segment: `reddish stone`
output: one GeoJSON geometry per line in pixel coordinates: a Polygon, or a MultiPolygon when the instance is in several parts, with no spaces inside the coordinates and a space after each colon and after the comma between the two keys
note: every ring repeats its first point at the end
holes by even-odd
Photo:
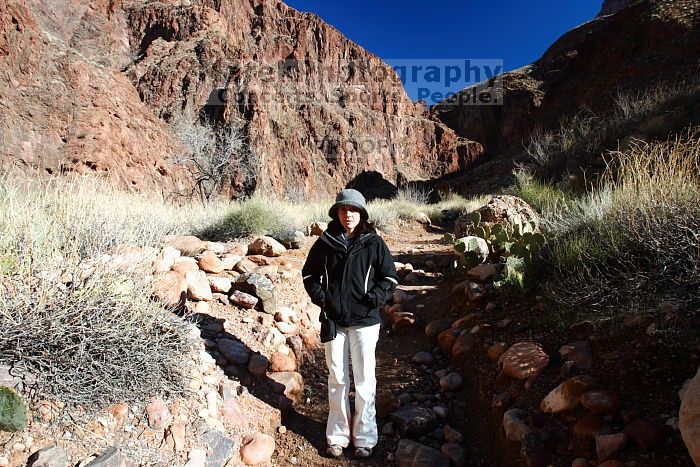
{"type": "Polygon", "coordinates": [[[206,254],[199,259],[198,264],[199,268],[204,271],[208,273],[218,274],[224,271],[225,267],[224,263],[214,254],[206,254]]]}
{"type": "Polygon", "coordinates": [[[258,266],[268,266],[277,265],[278,263],[275,258],[263,255],[252,254],[245,257],[252,262],[258,266]]]}
{"type": "Polygon", "coordinates": [[[532,342],[521,342],[513,345],[503,354],[499,360],[499,365],[502,365],[502,370],[505,375],[518,379],[526,379],[539,374],[549,364],[549,358],[540,345],[532,342]]]}
{"type": "Polygon", "coordinates": [[[235,398],[231,398],[225,402],[222,411],[222,416],[224,421],[229,427],[236,428],[244,427],[246,424],[246,419],[241,408],[239,404],[235,398]]]}
{"type": "Polygon", "coordinates": [[[626,446],[628,438],[624,433],[617,433],[615,434],[600,435],[595,438],[596,446],[596,451],[599,460],[604,461],[616,457],[626,446]]]}
{"type": "Polygon", "coordinates": [[[452,328],[470,329],[479,323],[480,318],[480,314],[476,313],[470,313],[459,319],[452,324],[452,328]]]}
{"type": "Polygon", "coordinates": [[[458,329],[451,328],[443,331],[438,335],[438,344],[444,356],[450,356],[452,352],[453,347],[462,330],[458,329]]]}
{"type": "Polygon", "coordinates": [[[375,401],[376,409],[376,413],[378,417],[383,418],[389,416],[389,414],[398,408],[401,404],[398,398],[394,396],[394,394],[388,391],[383,391],[378,393],[377,393],[375,401]]]}
{"type": "Polygon", "coordinates": [[[507,344],[504,342],[497,342],[490,346],[487,353],[489,359],[493,362],[498,361],[503,354],[507,348],[507,344]]]}
{"type": "Polygon", "coordinates": [[[294,402],[299,402],[303,396],[304,382],[302,375],[297,372],[277,372],[275,373],[271,373],[267,376],[272,382],[272,388],[274,392],[282,394],[294,402]]]}
{"type": "Polygon", "coordinates": [[[588,415],[574,424],[572,429],[574,438],[581,439],[592,439],[599,435],[610,434],[612,433],[612,427],[609,423],[594,415],[588,415]]]}
{"type": "Polygon", "coordinates": [[[632,422],[624,428],[623,432],[639,446],[643,449],[649,450],[658,448],[664,441],[666,437],[666,429],[665,425],[661,423],[640,418],[632,422]]]}
{"type": "Polygon", "coordinates": [[[454,344],[452,348],[452,357],[456,359],[460,359],[474,353],[476,346],[478,342],[475,336],[468,333],[462,333],[457,339],[454,344]]]}
{"type": "Polygon", "coordinates": [[[167,405],[161,399],[153,398],[146,407],[146,411],[148,420],[149,427],[153,429],[164,429],[172,423],[173,417],[167,405]]]}
{"type": "Polygon", "coordinates": [[[442,332],[450,328],[450,324],[447,320],[439,319],[430,322],[426,327],[425,331],[428,338],[433,343],[437,342],[437,336],[442,332]]]}
{"type": "Polygon", "coordinates": [[[292,372],[296,370],[296,360],[292,355],[288,355],[281,352],[274,352],[270,357],[270,361],[269,365],[270,371],[275,372],[292,372]]]}
{"type": "Polygon", "coordinates": [[[588,376],[579,376],[567,379],[549,393],[542,401],[539,408],[544,412],[555,413],[571,410],[578,406],[581,395],[593,387],[598,386],[594,379],[588,376]]]}
{"type": "Polygon", "coordinates": [[[262,433],[257,433],[257,434],[246,436],[242,441],[242,446],[240,450],[240,455],[244,464],[249,465],[257,465],[268,461],[274,452],[275,448],[275,442],[273,437],[262,433]]]}

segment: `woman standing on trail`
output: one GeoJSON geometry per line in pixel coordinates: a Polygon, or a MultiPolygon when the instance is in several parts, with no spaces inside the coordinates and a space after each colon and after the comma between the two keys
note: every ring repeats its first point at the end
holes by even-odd
{"type": "Polygon", "coordinates": [[[345,189],[339,193],[329,211],[332,220],[325,231],[311,248],[302,271],[305,288],[313,303],[321,307],[321,339],[324,343],[326,360],[329,372],[328,383],[329,411],[326,432],[328,445],[327,454],[338,458],[353,439],[356,457],[369,457],[378,440],[375,404],[376,385],[375,370],[375,350],[379,335],[380,322],[379,307],[390,298],[398,281],[393,259],[385,243],[369,222],[363,194],[353,189],[345,189]],[[349,398],[349,356],[352,360],[355,389],[355,411],[351,429],[349,398]]]}

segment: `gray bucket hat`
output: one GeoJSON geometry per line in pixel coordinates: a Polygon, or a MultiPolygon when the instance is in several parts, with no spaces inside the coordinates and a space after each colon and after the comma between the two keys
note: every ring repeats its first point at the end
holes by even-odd
{"type": "Polygon", "coordinates": [[[358,191],[354,189],[344,189],[338,193],[334,203],[329,210],[329,217],[336,219],[337,217],[337,210],[342,205],[346,205],[353,206],[359,209],[361,214],[361,218],[366,220],[369,216],[366,207],[366,202],[364,196],[358,191]]]}

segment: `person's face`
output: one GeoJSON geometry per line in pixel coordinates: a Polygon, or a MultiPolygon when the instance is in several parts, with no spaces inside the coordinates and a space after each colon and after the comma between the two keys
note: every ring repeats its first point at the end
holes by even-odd
{"type": "Polygon", "coordinates": [[[342,205],[338,209],[338,216],[342,226],[344,227],[346,231],[350,233],[356,228],[359,223],[361,217],[360,210],[354,206],[342,205]]]}

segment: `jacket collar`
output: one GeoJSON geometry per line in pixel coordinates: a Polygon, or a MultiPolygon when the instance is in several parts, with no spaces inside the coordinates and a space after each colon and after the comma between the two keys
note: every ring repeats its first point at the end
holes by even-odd
{"type": "MultiPolygon", "coordinates": [[[[348,247],[344,240],[340,237],[345,231],[338,219],[334,219],[329,223],[328,227],[321,236],[321,239],[332,248],[338,251],[344,252],[348,252],[348,247]]],[[[373,230],[362,232],[359,237],[352,243],[352,247],[357,244],[363,245],[377,234],[373,230]]]]}

